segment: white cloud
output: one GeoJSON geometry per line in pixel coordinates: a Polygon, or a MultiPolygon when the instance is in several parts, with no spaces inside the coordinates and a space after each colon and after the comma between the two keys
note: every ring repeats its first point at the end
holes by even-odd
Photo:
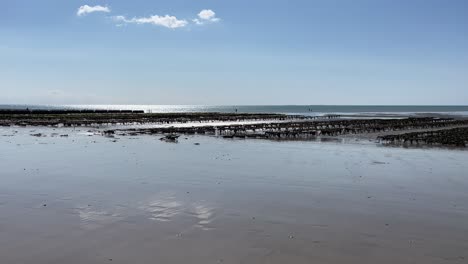
{"type": "Polygon", "coordinates": [[[216,14],[214,11],[210,10],[202,10],[198,15],[200,19],[209,20],[217,20],[219,19],[215,18],[216,14]]]}
{"type": "Polygon", "coordinates": [[[118,22],[128,23],[135,24],[149,24],[166,27],[172,29],[184,27],[188,25],[188,22],[185,20],[180,20],[176,18],[178,17],[166,15],[164,16],[152,15],[154,16],[128,19],[124,16],[114,16],[113,19],[118,22]]]}
{"type": "Polygon", "coordinates": [[[220,19],[216,17],[216,13],[213,10],[209,9],[204,9],[206,10],[202,10],[198,15],[198,18],[197,18],[192,21],[199,25],[206,24],[204,23],[210,22],[212,23],[221,21],[220,20],[220,19]]]}
{"type": "Polygon", "coordinates": [[[85,5],[80,7],[79,6],[77,13],[78,16],[83,16],[89,14],[87,13],[100,12],[110,13],[110,8],[106,6],[98,6],[100,5],[94,6],[85,5]]]}

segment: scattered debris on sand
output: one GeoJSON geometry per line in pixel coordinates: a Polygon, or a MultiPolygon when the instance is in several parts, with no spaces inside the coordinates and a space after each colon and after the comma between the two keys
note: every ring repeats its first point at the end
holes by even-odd
{"type": "MultiPolygon", "coordinates": [[[[388,119],[346,120],[319,120],[311,121],[307,120],[276,123],[239,124],[208,126],[173,127],[136,128],[130,129],[108,130],[104,131],[104,135],[111,134],[117,134],[126,136],[131,135],[165,135],[184,134],[191,135],[195,134],[220,136],[227,139],[238,138],[252,138],[282,140],[304,140],[309,139],[332,140],[344,135],[358,135],[374,133],[385,134],[415,130],[420,130],[429,131],[436,130],[447,131],[459,126],[468,128],[468,120],[460,120],[448,118],[426,118],[388,119]]],[[[439,134],[443,137],[447,136],[452,133],[464,134],[456,129],[452,131],[439,134]]],[[[437,140],[442,144],[447,144],[456,139],[452,136],[450,141],[437,140]]],[[[378,138],[384,141],[388,141],[392,138],[378,138]]],[[[462,144],[460,138],[458,145],[462,144]]],[[[377,139],[376,135],[373,140],[377,139]]],[[[406,137],[401,135],[398,137],[406,137]]]]}
{"type": "MultiPolygon", "coordinates": [[[[161,140],[172,142],[177,142],[179,135],[211,135],[230,139],[239,138],[244,139],[251,138],[277,140],[301,140],[316,139],[322,141],[327,141],[343,138],[349,135],[359,137],[366,134],[368,140],[381,142],[387,145],[411,145],[452,146],[463,147],[467,145],[468,123],[467,119],[447,117],[416,117],[385,119],[347,119],[337,115],[331,115],[320,117],[276,114],[218,113],[144,113],[139,111],[81,112],[60,112],[48,111],[42,112],[0,111],[0,126],[32,126],[87,127],[114,125],[132,125],[151,124],[150,128],[127,128],[100,130],[88,130],[87,135],[92,136],[100,134],[112,139],[117,135],[127,136],[150,135],[164,135],[161,140]],[[259,122],[239,123],[244,121],[261,121],[259,122]],[[202,125],[189,125],[193,123],[201,123],[202,125]],[[174,125],[176,124],[190,124],[188,125],[174,125]]],[[[35,133],[33,129],[30,136],[43,137],[47,135],[40,133],[35,133]]],[[[60,135],[53,132],[52,136],[60,135]]],[[[59,137],[68,137],[63,134],[59,137]]]]}
{"type": "Polygon", "coordinates": [[[466,147],[468,143],[468,127],[463,127],[459,128],[447,129],[439,130],[407,133],[394,135],[390,135],[380,136],[379,139],[382,143],[392,145],[404,145],[408,146],[427,145],[438,145],[460,147],[466,147]]]}
{"type": "MultiPolygon", "coordinates": [[[[47,112],[24,112],[0,111],[0,126],[46,126],[69,127],[81,127],[112,125],[127,125],[150,124],[163,124],[180,123],[197,122],[201,123],[237,121],[272,120],[309,119],[313,119],[316,117],[308,117],[292,115],[260,113],[256,114],[244,113],[153,113],[131,112],[85,112],[57,113],[53,111],[47,112]]],[[[331,116],[327,118],[336,118],[331,116]]]]}
{"type": "Polygon", "coordinates": [[[170,134],[166,135],[164,137],[160,138],[160,140],[165,141],[172,142],[176,142],[180,136],[175,134],[170,134]]]}

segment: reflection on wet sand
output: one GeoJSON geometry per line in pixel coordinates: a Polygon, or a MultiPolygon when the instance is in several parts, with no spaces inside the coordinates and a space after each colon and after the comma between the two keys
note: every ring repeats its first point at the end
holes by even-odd
{"type": "Polygon", "coordinates": [[[215,209],[206,205],[201,202],[186,202],[177,199],[176,195],[165,192],[164,193],[157,195],[148,202],[141,206],[139,208],[146,212],[150,215],[149,219],[162,222],[167,222],[173,220],[174,217],[181,215],[185,217],[189,216],[195,218],[196,222],[195,226],[197,226],[205,230],[210,230],[209,224],[214,220],[215,209]]]}
{"type": "Polygon", "coordinates": [[[146,204],[140,207],[143,210],[150,214],[150,219],[163,222],[170,221],[172,217],[173,217],[181,213],[182,209],[182,203],[175,200],[175,197],[171,196],[166,197],[162,196],[162,197],[151,200],[146,204]]]}
{"type": "MultiPolygon", "coordinates": [[[[192,136],[180,139],[178,144],[168,144],[150,136],[141,136],[137,139],[121,138],[115,143],[104,137],[91,138],[80,131],[60,130],[52,133],[68,134],[68,137],[31,137],[29,129],[18,129],[14,137],[0,137],[0,163],[0,263],[42,264],[121,263],[295,263],[466,263],[468,256],[468,204],[467,151],[434,149],[408,149],[330,142],[272,142],[259,140],[241,141],[192,136]]],[[[51,134],[51,129],[37,129],[34,133],[51,134]]],[[[8,129],[3,134],[12,135],[8,129]]]]}
{"type": "Polygon", "coordinates": [[[199,220],[197,225],[201,227],[206,230],[207,230],[211,229],[207,226],[213,221],[214,213],[214,209],[203,205],[196,205],[193,209],[193,215],[199,220]]]}
{"type": "Polygon", "coordinates": [[[80,208],[76,209],[80,219],[80,223],[83,228],[88,229],[94,229],[102,227],[105,225],[113,223],[119,221],[123,217],[115,213],[111,213],[106,211],[100,211],[94,210],[86,207],[84,208],[80,208]]]}

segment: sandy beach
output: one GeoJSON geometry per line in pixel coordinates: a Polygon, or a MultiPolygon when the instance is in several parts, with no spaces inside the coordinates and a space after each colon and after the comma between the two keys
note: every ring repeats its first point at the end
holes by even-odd
{"type": "Polygon", "coordinates": [[[157,0],[59,1],[3,0],[0,15],[0,264],[468,264],[468,1],[359,1],[282,1],[260,0],[215,1],[157,0]]]}
{"type": "Polygon", "coordinates": [[[2,263],[175,263],[315,263],[466,263],[468,256],[468,205],[467,150],[425,149],[409,149],[383,146],[373,143],[368,144],[307,141],[228,140],[209,136],[181,136],[177,143],[164,142],[153,136],[145,135],[110,138],[90,133],[84,128],[22,128],[0,127],[1,164],[0,207],[0,258],[2,263]],[[34,137],[32,133],[43,133],[46,137],[34,137]]]}

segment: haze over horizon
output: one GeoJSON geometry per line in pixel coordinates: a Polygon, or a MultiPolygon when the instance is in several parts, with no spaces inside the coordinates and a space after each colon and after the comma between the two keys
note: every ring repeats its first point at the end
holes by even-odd
{"type": "Polygon", "coordinates": [[[461,0],[446,1],[438,0],[391,1],[387,0],[326,1],[304,0],[289,1],[243,0],[229,2],[216,0],[185,1],[111,0],[50,0],[44,1],[22,0],[5,0],[0,11],[0,104],[140,104],[237,105],[436,105],[468,105],[468,2],[461,0]]]}

